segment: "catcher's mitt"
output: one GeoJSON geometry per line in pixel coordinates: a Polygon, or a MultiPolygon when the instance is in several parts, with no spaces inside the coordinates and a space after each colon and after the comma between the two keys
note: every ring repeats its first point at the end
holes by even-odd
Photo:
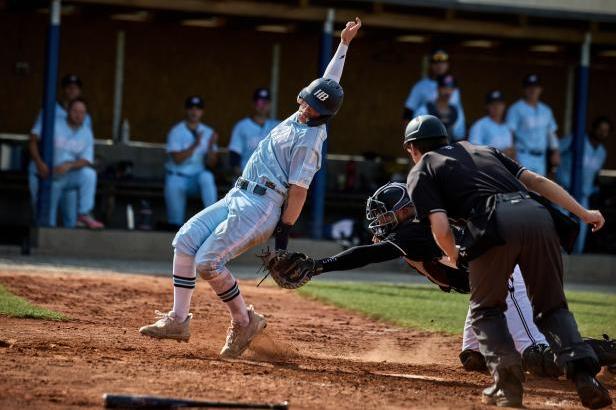
{"type": "Polygon", "coordinates": [[[274,250],[264,249],[261,254],[257,255],[262,259],[263,263],[262,267],[267,273],[263,280],[269,273],[278,286],[288,289],[295,289],[300,287],[307,283],[314,276],[319,274],[317,264],[315,260],[302,253],[283,250],[274,250]]]}

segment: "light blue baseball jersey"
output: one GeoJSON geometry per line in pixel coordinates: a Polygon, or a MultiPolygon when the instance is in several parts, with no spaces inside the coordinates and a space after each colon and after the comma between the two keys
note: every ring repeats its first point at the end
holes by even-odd
{"type": "MultiPolygon", "coordinates": [[[[211,138],[214,136],[214,130],[205,124],[199,123],[195,131],[197,134],[201,134],[201,141],[198,147],[193,151],[192,155],[180,164],[175,163],[170,156],[166,163],[166,171],[187,175],[194,175],[204,170],[204,157],[208,152],[211,138]]],[[[194,142],[196,138],[192,130],[190,130],[186,121],[181,121],[172,127],[168,135],[166,149],[167,153],[179,152],[188,149],[194,142]]],[[[212,150],[217,151],[217,145],[213,143],[212,150]]]]}
{"type": "Polygon", "coordinates": [[[470,130],[469,142],[470,142],[476,145],[485,145],[496,148],[500,150],[504,150],[513,147],[513,138],[511,130],[506,123],[498,123],[488,116],[484,116],[473,124],[470,130]]]}
{"type": "Polygon", "coordinates": [[[546,175],[546,153],[548,149],[558,149],[558,140],[555,136],[557,126],[551,110],[548,106],[540,102],[534,107],[528,104],[522,98],[509,108],[506,118],[506,123],[513,132],[517,158],[519,163],[530,170],[542,175],[546,175]]]}
{"type": "MultiPolygon", "coordinates": [[[[405,107],[411,110],[415,113],[421,106],[429,102],[432,102],[436,100],[438,93],[438,88],[437,81],[429,77],[425,77],[413,86],[405,103],[405,107]]],[[[453,92],[449,103],[456,106],[463,112],[459,90],[457,87],[453,92]]],[[[413,114],[416,116],[419,114],[413,114]]]]}
{"type": "MultiPolygon", "coordinates": [[[[54,167],[66,162],[70,162],[82,159],[84,159],[92,163],[94,162],[94,140],[92,132],[90,128],[83,125],[78,128],[74,129],[70,127],[66,120],[62,121],[56,121],[54,129],[54,141],[53,164],[54,167]]],[[[40,134],[36,134],[40,140],[40,134]]]]}
{"type": "MultiPolygon", "coordinates": [[[[594,183],[597,175],[602,168],[605,162],[607,154],[606,150],[603,144],[599,144],[596,148],[590,143],[589,137],[585,134],[584,139],[584,145],[582,181],[582,195],[587,197],[594,193],[596,188],[594,183]]],[[[557,172],[557,180],[563,187],[569,190],[571,185],[571,174],[573,158],[572,143],[573,137],[570,135],[560,140],[561,162],[557,172]]]]}
{"type": "MultiPolygon", "coordinates": [[[[68,113],[60,103],[56,102],[55,109],[55,123],[62,122],[66,122],[67,120],[68,113]]],[[[42,132],[42,109],[38,114],[34,124],[31,130],[31,134],[38,135],[40,136],[42,132]]],[[[90,115],[86,114],[83,125],[90,129],[92,132],[92,123],[90,115]]]]}
{"type": "Polygon", "coordinates": [[[242,177],[250,181],[263,184],[267,181],[274,183],[279,191],[285,193],[290,183],[308,189],[315,174],[320,169],[321,161],[322,145],[327,137],[326,124],[315,127],[310,127],[297,121],[298,113],[295,113],[275,127],[266,138],[261,141],[250,158],[243,172],[242,177]]]}
{"type": "Polygon", "coordinates": [[[237,122],[232,131],[230,143],[228,147],[229,150],[235,152],[241,156],[241,165],[242,169],[245,167],[249,159],[261,140],[265,138],[275,126],[279,124],[279,121],[274,119],[267,119],[263,125],[257,124],[251,117],[247,117],[237,122]]]}

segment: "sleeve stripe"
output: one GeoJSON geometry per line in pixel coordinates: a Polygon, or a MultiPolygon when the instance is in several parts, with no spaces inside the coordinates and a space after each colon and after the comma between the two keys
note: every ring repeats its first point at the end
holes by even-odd
{"type": "Polygon", "coordinates": [[[439,209],[433,209],[429,211],[430,214],[433,213],[441,212],[446,213],[448,212],[444,209],[437,208],[439,209]]]}
{"type": "Polygon", "coordinates": [[[515,176],[515,177],[519,179],[519,178],[523,172],[527,170],[527,168],[523,167],[519,169],[515,176]]]}
{"type": "Polygon", "coordinates": [[[389,240],[383,242],[388,243],[392,245],[400,251],[403,256],[406,256],[407,254],[402,248],[393,242],[389,240]]]}

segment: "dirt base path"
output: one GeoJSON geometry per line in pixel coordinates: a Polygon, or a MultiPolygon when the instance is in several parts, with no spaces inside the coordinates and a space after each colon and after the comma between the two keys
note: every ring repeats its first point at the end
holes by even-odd
{"type": "MultiPolygon", "coordinates": [[[[154,309],[167,310],[173,304],[171,279],[93,272],[86,275],[61,269],[27,270],[0,271],[0,282],[13,292],[39,305],[64,313],[72,319],[68,322],[61,322],[0,318],[0,408],[40,409],[101,408],[101,394],[106,392],[152,394],[211,400],[267,402],[289,401],[292,409],[459,408],[480,408],[480,391],[490,383],[489,375],[463,372],[457,360],[461,338],[403,329],[381,323],[272,287],[255,288],[253,283],[242,282],[242,293],[268,320],[268,329],[239,360],[220,360],[217,355],[224,342],[228,321],[226,310],[207,285],[200,281],[193,297],[194,316],[190,343],[150,339],[139,335],[137,328],[154,320],[154,309]]],[[[527,376],[525,405],[535,408],[580,408],[573,386],[565,381],[542,380],[527,376]]],[[[613,392],[616,381],[608,378],[607,385],[613,392]]]]}

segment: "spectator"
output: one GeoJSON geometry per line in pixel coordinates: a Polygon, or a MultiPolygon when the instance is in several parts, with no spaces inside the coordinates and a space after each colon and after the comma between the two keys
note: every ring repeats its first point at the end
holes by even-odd
{"type": "Polygon", "coordinates": [[[457,141],[465,138],[465,119],[464,114],[460,107],[450,102],[457,89],[456,80],[451,74],[437,76],[438,91],[437,99],[433,102],[429,101],[417,109],[416,116],[423,115],[433,115],[440,119],[446,127],[448,135],[451,141],[457,141]]]}
{"type": "Polygon", "coordinates": [[[521,165],[534,172],[544,176],[553,176],[560,162],[558,147],[558,139],[556,135],[557,126],[551,110],[548,106],[540,101],[542,90],[540,79],[537,74],[529,74],[523,79],[524,97],[510,107],[506,117],[506,122],[513,133],[517,159],[521,165]],[[547,169],[547,162],[549,158],[550,170],[547,169]]]}
{"type": "Polygon", "coordinates": [[[81,97],[77,97],[70,102],[67,107],[68,114],[65,120],[58,120],[55,124],[54,135],[53,168],[51,172],[41,158],[38,145],[38,135],[33,134],[30,140],[29,147],[32,160],[29,170],[29,181],[32,198],[35,203],[37,199],[39,179],[52,178],[51,189],[50,211],[48,225],[56,226],[56,214],[61,196],[67,191],[76,191],[78,195],[78,201],[73,201],[74,207],[69,211],[77,216],[77,224],[91,229],[100,229],[105,226],[90,215],[94,205],[97,176],[95,171],[92,167],[94,148],[94,140],[91,128],[84,123],[87,116],[87,105],[81,97]]]}
{"type": "MultiPolygon", "coordinates": [[[[56,102],[55,109],[55,123],[67,122],[67,107],[72,100],[82,96],[82,80],[75,74],[67,74],[62,78],[61,83],[62,94],[60,100],[56,102]]],[[[74,190],[65,190],[62,194],[60,199],[59,206],[62,216],[63,226],[72,228],[76,226],[77,222],[74,210],[77,206],[77,192],[74,190]]],[[[30,133],[30,139],[40,139],[42,132],[42,112],[40,110],[30,133]]],[[[87,114],[84,121],[84,125],[92,131],[91,115],[87,114]]]]}
{"type": "MultiPolygon", "coordinates": [[[[418,115],[416,112],[421,106],[429,102],[434,102],[437,97],[437,77],[447,74],[449,71],[449,55],[442,49],[437,49],[432,52],[430,59],[430,71],[429,76],[425,77],[419,81],[413,86],[405,103],[405,107],[403,117],[403,123],[404,129],[412,118],[418,115]]],[[[459,90],[455,89],[451,97],[450,103],[458,107],[461,112],[463,112],[459,90]]]]}
{"type": "Polygon", "coordinates": [[[240,175],[248,160],[261,140],[266,137],[269,133],[279,122],[278,120],[269,118],[271,105],[271,98],[270,91],[266,88],[259,88],[253,93],[254,111],[252,115],[241,120],[236,123],[232,131],[229,147],[230,165],[232,166],[235,175],[240,175]]]}
{"type": "Polygon", "coordinates": [[[217,145],[218,135],[212,128],[200,122],[203,115],[204,102],[200,96],[191,96],[185,100],[186,119],[176,124],[170,131],[167,138],[167,151],[169,158],[166,164],[165,199],[169,224],[180,226],[185,222],[186,199],[190,196],[201,196],[204,208],[216,202],[217,198],[217,189],[213,173],[204,166],[204,158],[209,168],[214,169],[217,157],[217,145]]]}
{"type": "Polygon", "coordinates": [[[513,146],[513,137],[511,131],[504,121],[504,115],[506,107],[503,94],[500,90],[492,90],[486,96],[486,105],[487,115],[476,121],[473,125],[470,130],[469,142],[478,145],[487,145],[498,149],[507,155],[511,158],[515,158],[515,150],[513,146]]]}
{"type": "MultiPolygon", "coordinates": [[[[584,147],[583,162],[581,178],[581,197],[578,199],[581,205],[588,208],[591,195],[598,191],[596,184],[597,177],[606,160],[607,152],[603,144],[612,132],[612,124],[607,117],[602,116],[595,119],[592,124],[590,134],[584,136],[584,147]]],[[[573,149],[572,148],[572,136],[570,135],[560,140],[560,149],[562,161],[556,176],[559,183],[566,189],[571,191],[571,180],[573,149]]],[[[580,224],[580,232],[575,245],[574,253],[583,253],[587,232],[587,224],[580,224]]]]}

